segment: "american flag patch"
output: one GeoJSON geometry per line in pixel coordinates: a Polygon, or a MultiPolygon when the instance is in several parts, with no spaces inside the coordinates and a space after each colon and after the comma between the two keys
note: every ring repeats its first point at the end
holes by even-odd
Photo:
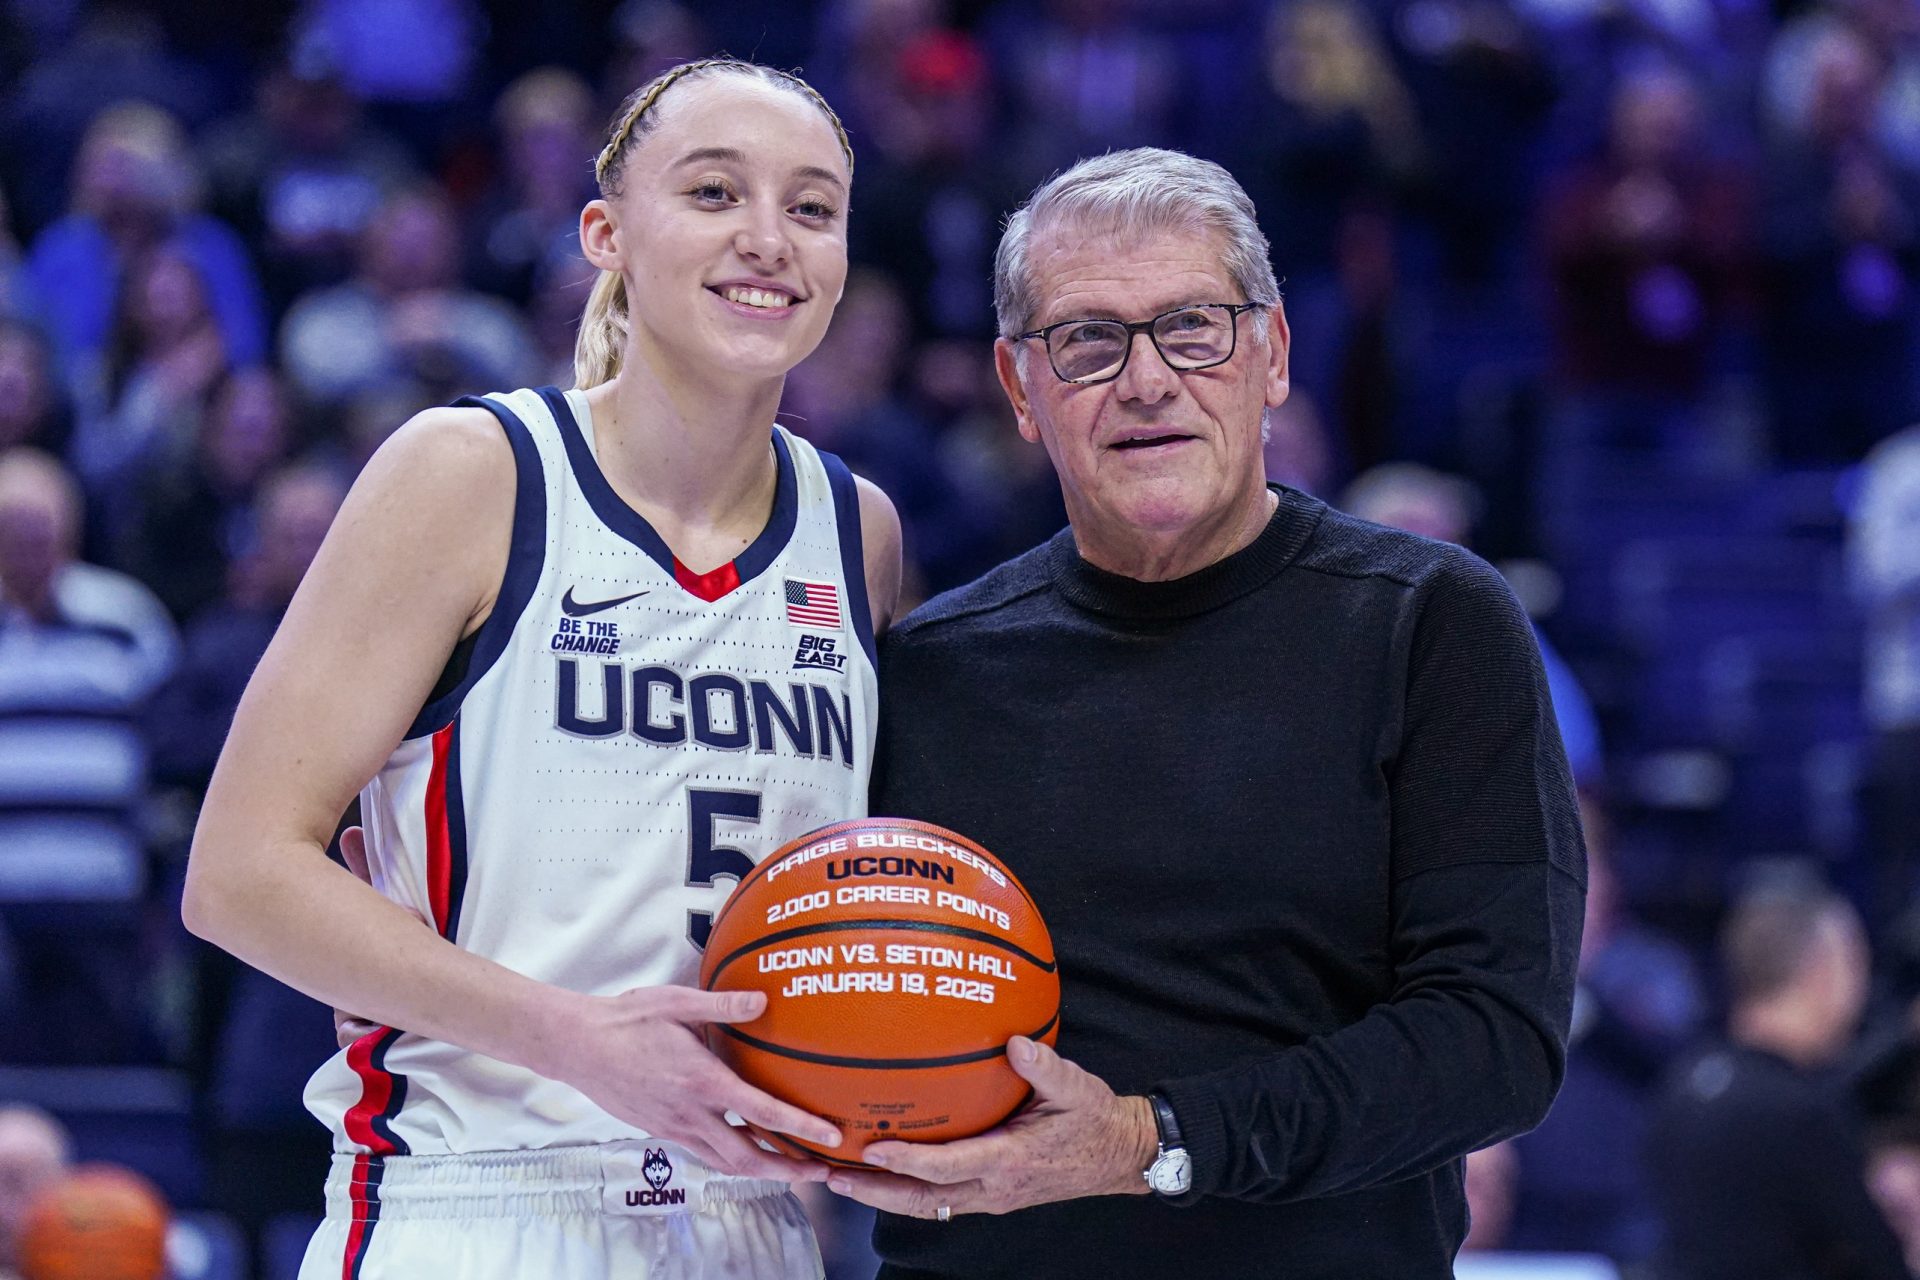
{"type": "Polygon", "coordinates": [[[788,578],[784,581],[787,619],[793,626],[837,629],[840,625],[840,608],[837,586],[831,583],[788,578]]]}

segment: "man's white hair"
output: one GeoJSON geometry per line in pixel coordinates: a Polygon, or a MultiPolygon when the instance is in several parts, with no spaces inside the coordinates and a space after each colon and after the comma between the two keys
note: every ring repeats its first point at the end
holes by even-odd
{"type": "Polygon", "coordinates": [[[1087,159],[1046,181],[1008,221],[996,254],[994,281],[998,333],[1009,338],[1030,329],[1041,304],[1029,261],[1030,246],[1037,236],[1068,226],[1078,235],[1126,239],[1161,230],[1220,232],[1224,242],[1222,265],[1247,302],[1273,307],[1281,298],[1269,255],[1269,244],[1258,225],[1252,202],[1238,182],[1222,166],[1177,151],[1139,147],[1087,159]]]}

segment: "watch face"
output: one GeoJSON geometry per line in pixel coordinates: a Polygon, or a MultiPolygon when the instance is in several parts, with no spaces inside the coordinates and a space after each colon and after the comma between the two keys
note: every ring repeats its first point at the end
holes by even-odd
{"type": "Polygon", "coordinates": [[[1149,1170],[1148,1180],[1154,1192],[1164,1195],[1176,1195],[1185,1193],[1191,1187],[1191,1163],[1189,1155],[1184,1149],[1177,1148],[1164,1152],[1157,1158],[1149,1170]]]}

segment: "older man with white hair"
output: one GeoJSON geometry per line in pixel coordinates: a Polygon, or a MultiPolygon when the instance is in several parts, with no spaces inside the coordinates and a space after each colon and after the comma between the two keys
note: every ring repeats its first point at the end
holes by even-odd
{"type": "Polygon", "coordinates": [[[1014,867],[1050,922],[1064,985],[1058,1051],[1016,1037],[1007,1055],[1034,1090],[1032,1106],[989,1135],[943,1145],[876,1143],[866,1153],[887,1171],[835,1170],[830,1185],[884,1210],[876,1236],[889,1278],[1445,1277],[1467,1228],[1461,1157],[1539,1122],[1562,1077],[1586,870],[1572,786],[1526,618],[1497,574],[1465,550],[1359,521],[1263,478],[1262,419],[1288,397],[1289,327],[1250,201],[1219,166],[1165,150],[1134,150],[1091,159],[1049,181],[1009,223],[997,258],[998,369],[1024,437],[1048,451],[1072,525],[1045,545],[928,604],[896,629],[882,659],[882,725],[873,810],[937,821],[981,841],[1014,867]]]}

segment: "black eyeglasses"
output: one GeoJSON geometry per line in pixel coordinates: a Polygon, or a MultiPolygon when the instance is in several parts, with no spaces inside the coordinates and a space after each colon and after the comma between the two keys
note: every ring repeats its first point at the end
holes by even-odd
{"type": "Polygon", "coordinates": [[[1127,365],[1137,334],[1146,332],[1164,362],[1175,371],[1192,371],[1219,365],[1231,359],[1236,349],[1238,316],[1264,305],[1259,303],[1197,304],[1173,309],[1144,321],[1131,323],[1107,319],[1068,320],[1015,336],[1014,341],[1044,340],[1053,370],[1062,381],[1078,385],[1097,384],[1117,378],[1127,365]]]}

